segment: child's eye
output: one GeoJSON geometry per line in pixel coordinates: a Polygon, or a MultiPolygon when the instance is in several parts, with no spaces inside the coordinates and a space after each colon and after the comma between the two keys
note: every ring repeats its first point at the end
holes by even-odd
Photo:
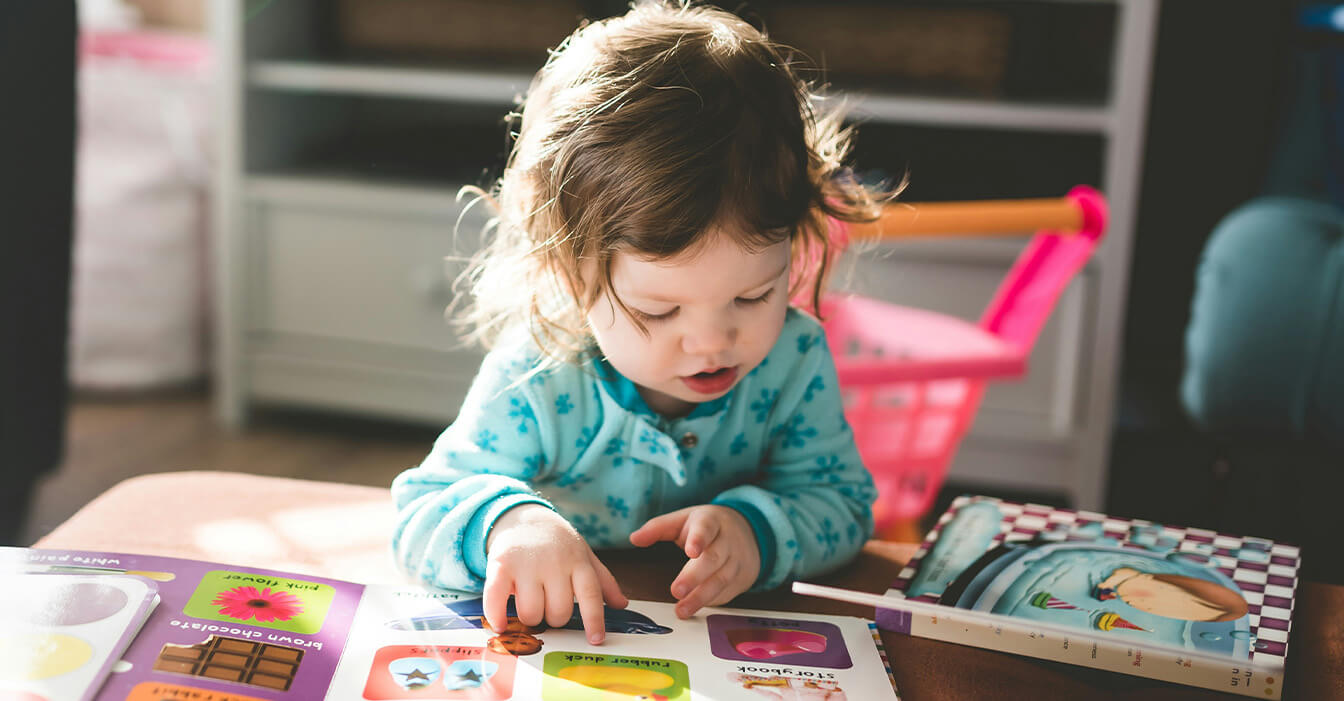
{"type": "Polygon", "coordinates": [[[668,320],[672,318],[677,314],[679,307],[675,307],[668,311],[658,314],[652,314],[632,308],[630,310],[636,318],[645,323],[649,323],[668,320]]]}
{"type": "Polygon", "coordinates": [[[735,300],[738,305],[748,306],[763,303],[769,299],[774,291],[773,287],[757,297],[749,298],[744,298],[740,297],[735,300]]]}

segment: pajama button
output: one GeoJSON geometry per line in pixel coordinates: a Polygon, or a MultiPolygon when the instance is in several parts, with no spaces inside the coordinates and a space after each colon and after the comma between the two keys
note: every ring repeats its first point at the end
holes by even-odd
{"type": "Polygon", "coordinates": [[[694,448],[698,443],[698,438],[696,434],[692,432],[686,432],[681,438],[680,442],[683,447],[690,448],[694,448]]]}

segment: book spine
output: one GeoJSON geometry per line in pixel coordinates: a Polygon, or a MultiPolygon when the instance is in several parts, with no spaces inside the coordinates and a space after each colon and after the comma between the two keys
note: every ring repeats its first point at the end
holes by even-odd
{"type": "Polygon", "coordinates": [[[1100,669],[1265,699],[1281,699],[1282,673],[1252,667],[1250,663],[1188,654],[1163,646],[1144,646],[1129,638],[1109,638],[1078,632],[1032,627],[1029,621],[1005,620],[998,616],[981,616],[948,606],[936,613],[918,612],[894,608],[883,612],[884,628],[899,633],[1100,669]]]}

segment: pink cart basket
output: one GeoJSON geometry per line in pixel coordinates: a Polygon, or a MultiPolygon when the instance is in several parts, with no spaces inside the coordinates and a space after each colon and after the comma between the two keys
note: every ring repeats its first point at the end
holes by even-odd
{"type": "Polygon", "coordinates": [[[890,205],[877,223],[835,229],[835,240],[843,246],[851,238],[1035,233],[1002,282],[977,323],[852,295],[830,294],[821,300],[821,317],[835,362],[847,417],[862,458],[874,477],[879,495],[875,510],[878,537],[909,538],[911,525],[931,508],[962,436],[972,423],[987,381],[1023,376],[1036,337],[1071,278],[1085,265],[1102,236],[1108,219],[1105,198],[1094,189],[1080,185],[1060,199],[890,205]]]}

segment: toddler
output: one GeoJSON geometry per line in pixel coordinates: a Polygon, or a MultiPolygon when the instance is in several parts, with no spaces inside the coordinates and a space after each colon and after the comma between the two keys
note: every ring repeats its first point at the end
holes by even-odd
{"type": "Polygon", "coordinates": [[[401,566],[428,585],[480,592],[490,626],[502,631],[510,595],[524,625],[564,625],[577,607],[591,642],[603,640],[603,604],[623,608],[628,599],[592,549],[674,542],[690,559],[670,586],[682,618],[742,594],[835,568],[851,558],[871,534],[874,490],[842,413],[834,368],[819,322],[789,304],[796,297],[815,307],[831,259],[828,220],[873,220],[880,205],[840,164],[849,147],[835,117],[819,118],[790,58],[754,28],[729,13],[706,7],[638,3],[628,14],[582,27],[555,51],[530,87],[512,154],[493,198],[496,231],[472,270],[472,303],[465,318],[490,349],[458,415],[421,465],[400,475],[391,487],[399,513],[392,549],[401,566]]]}

